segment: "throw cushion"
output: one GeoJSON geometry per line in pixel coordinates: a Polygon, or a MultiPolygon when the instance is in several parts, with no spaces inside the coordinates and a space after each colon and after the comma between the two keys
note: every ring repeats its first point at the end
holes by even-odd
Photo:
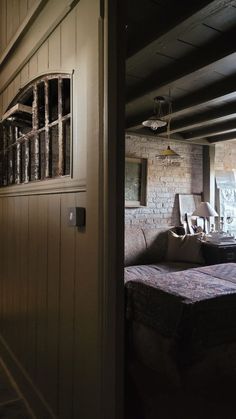
{"type": "Polygon", "coordinates": [[[198,264],[204,264],[204,259],[202,255],[201,243],[200,239],[202,234],[201,233],[192,235],[188,234],[180,236],[169,230],[168,238],[167,257],[166,259],[170,261],[181,262],[190,262],[198,264]]]}

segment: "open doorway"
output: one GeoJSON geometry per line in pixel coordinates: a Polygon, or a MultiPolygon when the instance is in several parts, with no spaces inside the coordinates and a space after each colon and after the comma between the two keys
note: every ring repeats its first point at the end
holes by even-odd
{"type": "MultiPolygon", "coordinates": [[[[188,392],[189,404],[184,406],[178,397],[181,379],[175,363],[169,355],[174,350],[167,330],[159,330],[161,337],[153,333],[155,321],[159,328],[166,327],[164,317],[169,320],[174,311],[168,308],[168,297],[163,303],[161,321],[158,315],[158,307],[151,291],[146,291],[144,284],[140,285],[141,280],[155,282],[155,275],[172,275],[173,268],[181,272],[186,268],[191,269],[204,264],[204,256],[194,235],[181,256],[174,242],[179,239],[172,236],[172,248],[168,249],[169,239],[168,230],[174,228],[177,236],[185,236],[179,215],[179,194],[198,195],[220,213],[215,194],[215,170],[236,171],[236,165],[232,158],[235,154],[235,119],[234,108],[236,100],[235,85],[235,47],[232,42],[236,27],[236,4],[232,2],[208,1],[190,2],[184,1],[177,5],[174,0],[137,2],[128,0],[126,27],[127,48],[126,65],[126,128],[125,151],[126,162],[125,195],[125,253],[127,302],[126,311],[131,331],[128,335],[131,340],[125,342],[133,349],[126,364],[129,377],[127,386],[128,418],[189,418],[188,408],[197,400],[188,392]],[[164,385],[171,386],[170,392],[163,393],[164,385]],[[225,149],[230,157],[225,157],[225,149]],[[146,308],[142,311],[143,303],[146,308]]],[[[215,403],[214,394],[204,390],[199,380],[198,390],[202,392],[198,399],[199,409],[192,417],[211,417],[213,409],[216,417],[223,418],[224,409],[232,415],[226,396],[221,405],[215,403]]],[[[235,244],[232,240],[230,251],[232,259],[222,258],[220,262],[236,262],[235,244]]],[[[214,365],[207,361],[204,368],[208,369],[208,388],[216,375],[209,365],[214,365]]],[[[215,230],[219,228],[217,216],[209,219],[215,230]]],[[[219,360],[223,373],[228,369],[222,360],[222,351],[219,360]]],[[[227,219],[233,224],[234,213],[230,214],[227,219]]],[[[186,346],[182,345],[182,351],[187,357],[186,346]]],[[[218,264],[219,260],[215,253],[214,262],[218,264]]],[[[235,190],[235,176],[234,180],[233,195],[235,190]]],[[[188,369],[185,364],[184,375],[188,369]]]]}

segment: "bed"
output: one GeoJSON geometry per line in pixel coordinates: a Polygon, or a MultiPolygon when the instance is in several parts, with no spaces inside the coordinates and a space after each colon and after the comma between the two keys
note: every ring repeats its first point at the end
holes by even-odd
{"type": "Polygon", "coordinates": [[[161,382],[170,387],[199,389],[209,391],[209,386],[219,389],[230,381],[235,388],[236,364],[236,263],[231,263],[199,267],[177,272],[160,275],[147,267],[140,270],[127,269],[125,275],[126,301],[126,316],[128,325],[129,347],[129,356],[131,360],[135,358],[144,366],[155,372],[161,382]]]}

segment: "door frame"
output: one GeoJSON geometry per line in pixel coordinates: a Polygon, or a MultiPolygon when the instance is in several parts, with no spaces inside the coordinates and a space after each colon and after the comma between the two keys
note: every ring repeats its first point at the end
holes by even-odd
{"type": "Polygon", "coordinates": [[[124,270],[124,185],[125,139],[125,4],[123,0],[105,0],[101,12],[103,23],[102,29],[103,35],[103,60],[100,64],[100,70],[103,75],[103,113],[101,122],[104,126],[102,140],[102,156],[100,153],[102,187],[100,197],[100,221],[103,231],[101,235],[103,239],[103,257],[102,276],[104,276],[102,302],[103,309],[102,328],[103,356],[102,361],[102,419],[123,419],[124,415],[124,284],[123,280],[124,270]]]}

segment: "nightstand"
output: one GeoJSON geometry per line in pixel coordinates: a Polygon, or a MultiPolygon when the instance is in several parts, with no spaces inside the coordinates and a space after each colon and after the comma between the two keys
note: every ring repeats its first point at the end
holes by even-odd
{"type": "Polygon", "coordinates": [[[236,262],[236,242],[231,244],[215,244],[207,242],[202,242],[202,245],[203,255],[207,265],[215,264],[231,262],[236,262]]]}

